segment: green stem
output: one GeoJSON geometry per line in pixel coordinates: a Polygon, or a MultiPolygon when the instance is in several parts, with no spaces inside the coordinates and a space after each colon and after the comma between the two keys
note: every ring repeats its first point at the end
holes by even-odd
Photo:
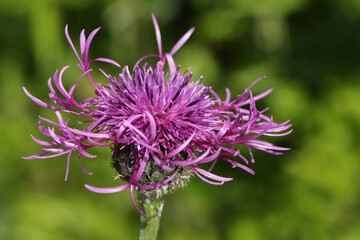
{"type": "Polygon", "coordinates": [[[160,224],[160,220],[164,204],[164,200],[160,199],[151,199],[146,197],[142,194],[138,192],[138,196],[139,204],[141,211],[147,216],[154,220],[150,220],[140,215],[141,224],[140,229],[140,235],[139,239],[142,240],[156,240],[160,224]]]}

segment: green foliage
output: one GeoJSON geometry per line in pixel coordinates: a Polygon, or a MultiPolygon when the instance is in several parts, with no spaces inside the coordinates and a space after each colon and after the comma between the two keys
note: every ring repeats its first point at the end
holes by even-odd
{"type": "MultiPolygon", "coordinates": [[[[174,57],[184,68],[193,67],[194,79],[204,75],[204,83],[223,93],[226,86],[235,94],[239,94],[253,81],[264,74],[268,76],[252,89],[255,94],[274,86],[274,93],[259,102],[259,106],[268,105],[276,121],[292,120],[294,131],[291,135],[277,140],[276,144],[291,147],[291,151],[280,157],[270,156],[254,150],[256,176],[252,176],[239,169],[231,169],[224,163],[219,163],[215,170],[218,174],[235,177],[235,180],[220,187],[210,186],[194,178],[187,187],[167,197],[160,228],[159,239],[213,239],[276,240],[300,239],[351,240],[360,238],[360,169],[358,140],[360,136],[360,43],[359,27],[360,23],[360,6],[357,0],[331,1],[290,0],[260,1],[234,0],[221,1],[197,0],[192,1],[138,0],[68,1],[52,0],[33,1],[15,0],[2,0],[0,4],[0,133],[0,239],[45,239],[137,239],[140,225],[139,216],[132,206],[127,192],[105,195],[91,193],[83,187],[84,183],[100,186],[115,186],[121,183],[112,180],[116,174],[110,166],[110,149],[97,150],[98,159],[83,160],[84,166],[95,174],[89,177],[78,167],[77,158],[73,156],[68,183],[63,181],[65,170],[65,158],[26,161],[19,158],[41,152],[40,148],[29,137],[29,133],[43,139],[36,128],[37,115],[55,118],[50,111],[40,109],[23,94],[21,87],[25,86],[39,98],[48,101],[46,81],[57,69],[67,65],[74,66],[76,59],[66,41],[63,30],[67,22],[75,43],[81,29],[85,28],[88,34],[94,27],[103,26],[93,43],[91,52],[94,57],[107,57],[115,59],[123,66],[127,64],[131,67],[139,57],[157,51],[150,14],[152,10],[157,15],[163,35],[164,49],[168,50],[188,28],[195,26],[196,30],[191,39],[174,57]]],[[[72,70],[65,74],[65,86],[76,78],[80,71],[72,70]]],[[[79,97],[93,94],[86,84],[81,83],[79,97]]],[[[104,81],[99,74],[99,82],[104,81]]]]}

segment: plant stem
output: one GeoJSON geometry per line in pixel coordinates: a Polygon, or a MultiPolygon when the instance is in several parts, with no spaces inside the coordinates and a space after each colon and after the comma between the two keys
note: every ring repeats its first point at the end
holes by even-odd
{"type": "Polygon", "coordinates": [[[160,199],[151,199],[145,196],[138,192],[138,197],[140,209],[142,210],[144,214],[154,220],[150,220],[140,215],[141,226],[140,227],[140,235],[139,239],[142,240],[156,240],[160,224],[160,220],[164,204],[164,200],[160,199]]]}

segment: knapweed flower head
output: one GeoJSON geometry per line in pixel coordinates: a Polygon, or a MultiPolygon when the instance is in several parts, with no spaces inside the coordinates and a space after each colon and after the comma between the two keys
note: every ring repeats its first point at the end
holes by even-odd
{"type": "Polygon", "coordinates": [[[202,78],[192,81],[192,73],[187,70],[183,71],[175,63],[173,56],[183,45],[193,33],[194,28],[190,29],[174,46],[170,52],[163,53],[159,27],[154,15],[152,15],[159,53],[142,57],[131,70],[126,66],[121,69],[120,65],[113,60],[105,58],[89,59],[90,45],[99,28],[95,30],[86,38],[84,29],[80,35],[80,55],[76,49],[69,35],[67,25],[65,29],[66,37],[80,63],[78,65],[83,73],[70,89],[66,90],[63,84],[63,74],[69,66],[64,67],[48,80],[49,95],[54,104],[50,105],[33,96],[24,88],[26,95],[38,105],[53,110],[58,118],[57,122],[41,117],[39,123],[39,130],[52,141],[45,141],[32,137],[38,144],[42,145],[43,152],[23,159],[50,158],[67,154],[66,180],[68,176],[71,155],[77,154],[80,167],[87,173],[91,174],[80,163],[80,158],[96,158],[86,150],[96,147],[110,147],[112,151],[112,164],[118,173],[118,178],[124,181],[124,185],[106,188],[85,185],[89,190],[99,193],[112,193],[129,189],[133,205],[137,208],[133,198],[134,190],[141,191],[151,197],[159,197],[185,184],[193,174],[209,184],[220,185],[233,179],[213,174],[212,170],[218,161],[227,161],[233,168],[238,167],[254,175],[254,171],[248,167],[249,161],[254,162],[252,148],[276,155],[290,149],[276,146],[258,138],[264,135],[269,136],[283,136],[291,133],[289,121],[275,124],[272,117],[264,115],[268,108],[258,110],[255,102],[271,93],[272,89],[254,96],[251,89],[262,77],[256,80],[240,95],[231,100],[230,90],[226,88],[226,98],[223,102],[210,87],[201,84],[202,78]],[[95,61],[102,61],[116,66],[122,71],[116,76],[112,76],[99,69],[107,80],[107,84],[99,84],[93,77],[90,65],[95,61]],[[88,81],[93,86],[96,96],[78,102],[73,96],[81,81],[88,81]],[[75,127],[69,125],[69,120],[64,120],[62,114],[64,112],[86,117],[87,121],[82,122],[75,127]],[[152,67],[143,62],[150,57],[158,58],[157,64],[152,67]],[[249,153],[244,154],[239,151],[239,145],[245,146],[249,153]],[[41,123],[46,122],[52,127],[46,127],[41,123]],[[207,170],[202,166],[208,166],[207,170]]]}

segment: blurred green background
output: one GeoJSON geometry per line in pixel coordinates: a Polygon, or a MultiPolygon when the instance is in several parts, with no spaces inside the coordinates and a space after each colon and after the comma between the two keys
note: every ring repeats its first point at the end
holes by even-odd
{"type": "MultiPolygon", "coordinates": [[[[88,35],[95,27],[102,26],[91,47],[92,57],[109,57],[124,65],[132,66],[143,55],[158,52],[150,13],[155,12],[162,32],[164,50],[169,51],[178,38],[194,25],[197,30],[188,42],[175,56],[175,61],[184,69],[191,66],[195,77],[204,76],[206,85],[211,85],[224,98],[224,87],[229,87],[233,94],[239,94],[253,81],[261,75],[269,76],[252,89],[256,94],[270,87],[276,88],[272,94],[260,102],[259,106],[270,106],[276,121],[292,120],[294,131],[290,136],[270,140],[279,145],[291,147],[291,151],[279,157],[254,151],[256,164],[251,166],[257,173],[253,176],[239,169],[231,169],[228,164],[220,163],[214,172],[236,179],[222,186],[210,186],[195,177],[186,188],[168,196],[163,215],[159,239],[224,239],[261,240],[296,239],[360,240],[360,150],[358,142],[360,135],[360,1],[356,0],[218,0],[134,0],[130,1],[112,0],[1,0],[0,5],[0,142],[0,239],[8,240],[113,239],[138,239],[139,215],[132,207],[128,191],[107,195],[93,193],[82,187],[85,183],[97,186],[115,186],[121,184],[113,180],[115,173],[109,164],[110,149],[95,150],[99,158],[83,161],[87,169],[95,173],[90,177],[80,170],[75,156],[71,164],[69,180],[65,183],[65,158],[24,161],[20,157],[40,153],[40,147],[31,140],[29,133],[43,139],[37,128],[37,115],[54,118],[53,113],[36,105],[26,97],[21,88],[25,85],[31,93],[48,102],[46,80],[59,68],[69,64],[75,69],[76,59],[64,36],[64,26],[68,24],[73,41],[77,43],[80,31],[85,27],[88,35]]],[[[68,88],[77,79],[78,69],[65,74],[65,84],[68,88]]],[[[91,91],[84,85],[81,89],[86,97],[91,91]]]]}

